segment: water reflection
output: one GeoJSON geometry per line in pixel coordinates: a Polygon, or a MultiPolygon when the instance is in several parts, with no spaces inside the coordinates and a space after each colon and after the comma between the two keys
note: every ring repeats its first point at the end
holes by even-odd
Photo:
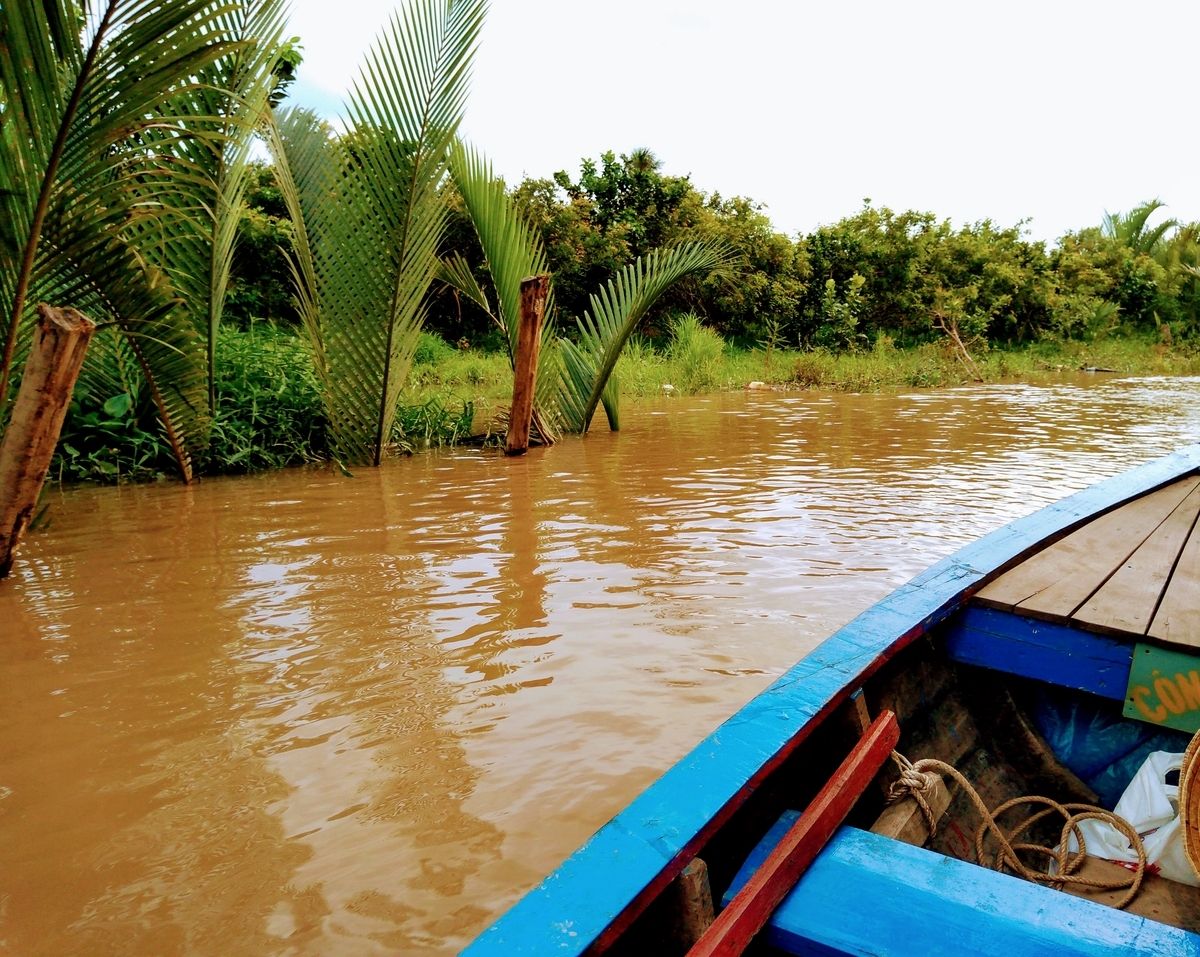
{"type": "Polygon", "coordinates": [[[1200,383],[1175,379],[974,388],[893,396],[739,395],[631,407],[625,432],[571,440],[513,462],[471,450],[407,459],[348,479],[317,471],[134,489],[66,491],[56,502],[51,530],[30,540],[14,579],[0,589],[0,954],[451,954],[716,724],[838,625],[937,558],[1018,514],[1195,438],[1200,383]]]}

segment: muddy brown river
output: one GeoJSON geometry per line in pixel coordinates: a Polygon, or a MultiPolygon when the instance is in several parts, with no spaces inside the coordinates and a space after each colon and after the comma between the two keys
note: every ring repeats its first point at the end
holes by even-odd
{"type": "Polygon", "coordinates": [[[354,478],[308,469],[182,485],[71,489],[53,494],[51,528],[29,538],[0,599],[0,954],[111,957],[453,954],[694,744],[839,625],[950,551],[1018,515],[1200,437],[1200,380],[1080,378],[1067,381],[891,395],[749,394],[628,405],[622,434],[600,431],[512,461],[478,449],[433,453],[357,471],[354,478]]]}

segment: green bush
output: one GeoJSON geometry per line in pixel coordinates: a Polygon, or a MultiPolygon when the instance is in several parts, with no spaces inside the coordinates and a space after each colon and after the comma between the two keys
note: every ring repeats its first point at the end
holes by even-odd
{"type": "MultiPolygon", "coordinates": [[[[207,452],[195,465],[201,474],[237,473],[317,461],[327,456],[326,420],[318,395],[311,359],[302,341],[293,332],[265,323],[252,323],[246,331],[227,326],[221,331],[217,345],[217,405],[207,452]]],[[[169,443],[157,419],[152,399],[128,369],[131,360],[120,337],[97,335],[67,414],[50,475],[61,480],[132,481],[152,479],[174,474],[175,466],[169,443]]]]}
{"type": "Polygon", "coordinates": [[[217,409],[204,471],[220,473],[251,471],[322,460],[327,454],[326,417],[322,407],[310,355],[303,341],[290,331],[263,323],[254,323],[245,331],[227,328],[220,333],[217,350],[217,409]]]}
{"type": "Polygon", "coordinates": [[[422,403],[411,405],[402,405],[397,412],[394,439],[398,445],[409,450],[452,445],[471,435],[475,412],[474,403],[463,401],[460,410],[454,410],[437,397],[431,397],[422,403]]]}
{"type": "MultiPolygon", "coordinates": [[[[326,415],[320,400],[313,363],[305,342],[292,329],[255,321],[242,330],[231,326],[221,329],[217,345],[217,408],[206,455],[195,463],[198,474],[241,473],[328,460],[330,452],[326,415]]],[[[67,415],[50,474],[55,480],[112,482],[153,480],[176,474],[174,459],[150,397],[141,386],[132,355],[124,339],[103,331],[96,336],[67,415]]],[[[411,394],[400,402],[392,439],[401,449],[411,450],[458,443],[471,435],[477,403],[454,396],[462,384],[512,382],[506,356],[461,352],[434,335],[426,335],[420,345],[432,359],[413,372],[415,381],[437,391],[411,394]]]]}
{"type": "Polygon", "coordinates": [[[455,353],[456,349],[435,333],[421,333],[413,360],[413,365],[433,365],[444,361],[455,353]]]}
{"type": "Polygon", "coordinates": [[[159,478],[171,473],[175,464],[166,438],[156,426],[153,431],[143,428],[135,412],[132,396],[124,392],[106,397],[77,392],[69,409],[49,473],[51,477],[60,480],[90,480],[104,483],[159,478]]]}
{"type": "Polygon", "coordinates": [[[65,418],[56,452],[51,464],[50,477],[62,480],[90,480],[104,482],[153,479],[175,473],[176,466],[168,441],[159,423],[156,410],[127,340],[111,328],[97,331],[90,346],[65,418]]]}
{"type": "MultiPolygon", "coordinates": [[[[512,190],[514,200],[540,235],[554,276],[559,328],[567,331],[589,306],[589,295],[649,249],[700,239],[725,241],[737,259],[729,274],[687,278],[668,291],[649,314],[641,331],[652,339],[663,335],[670,315],[693,309],[731,343],[743,348],[771,337],[773,345],[822,346],[834,352],[860,350],[884,332],[905,349],[945,337],[940,326],[951,322],[965,338],[1012,346],[1052,339],[1090,341],[1111,334],[1156,334],[1166,324],[1174,341],[1200,336],[1200,225],[1164,221],[1154,202],[1064,235],[1053,245],[1031,239],[1023,222],[1004,227],[987,220],[958,226],[929,212],[866,205],[846,217],[797,237],[777,232],[759,203],[702,190],[688,178],[668,175],[651,151],[636,150],[583,161],[578,174],[526,179],[512,190]]],[[[247,196],[241,242],[234,263],[229,316],[291,315],[283,302],[291,231],[269,168],[261,167],[247,196]]],[[[482,310],[447,292],[431,298],[428,328],[456,341],[464,336],[481,351],[505,351],[504,337],[482,310]]],[[[461,252],[487,287],[482,250],[460,197],[451,186],[447,192],[451,212],[444,252],[461,252]]],[[[441,346],[423,345],[417,362],[438,363],[441,346]]]]}
{"type": "Polygon", "coordinates": [[[673,320],[671,324],[672,340],[668,353],[678,380],[674,385],[685,392],[698,392],[713,388],[720,383],[720,362],[725,349],[725,342],[717,333],[703,325],[697,315],[689,312],[673,320]]]}

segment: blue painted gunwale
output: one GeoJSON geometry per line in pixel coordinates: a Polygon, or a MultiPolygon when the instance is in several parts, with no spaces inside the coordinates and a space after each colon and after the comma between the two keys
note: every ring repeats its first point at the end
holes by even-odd
{"type": "MultiPolygon", "coordinates": [[[[968,954],[985,957],[1200,957],[1200,935],[975,865],[854,828],[842,827],[775,911],[764,932],[767,941],[787,953],[805,955],[876,955],[884,952],[890,957],[926,957],[968,954]],[[853,919],[847,920],[847,906],[849,901],[870,901],[869,906],[853,906],[853,919]]],[[[788,811],[755,849],[735,879],[726,900],[742,886],[799,815],[788,811]]]]}
{"type": "Polygon", "coordinates": [[[474,957],[503,954],[581,954],[593,945],[599,951],[615,940],[757,788],[807,736],[807,732],[854,691],[888,659],[957,609],[989,578],[1037,548],[1046,539],[1060,537],[1091,518],[1200,469],[1200,446],[1194,445],[1093,486],[1010,523],[957,551],[906,583],[833,634],[699,744],[480,935],[462,954],[474,957]]]}

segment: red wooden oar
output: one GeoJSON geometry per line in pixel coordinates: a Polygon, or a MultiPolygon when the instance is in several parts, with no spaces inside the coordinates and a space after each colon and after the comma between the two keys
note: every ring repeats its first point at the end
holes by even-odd
{"type": "Polygon", "coordinates": [[[846,759],[746,884],[688,953],[688,957],[736,957],[741,954],[831,837],[862,793],[874,778],[899,740],[899,727],[894,713],[885,710],[870,726],[846,759]]]}

